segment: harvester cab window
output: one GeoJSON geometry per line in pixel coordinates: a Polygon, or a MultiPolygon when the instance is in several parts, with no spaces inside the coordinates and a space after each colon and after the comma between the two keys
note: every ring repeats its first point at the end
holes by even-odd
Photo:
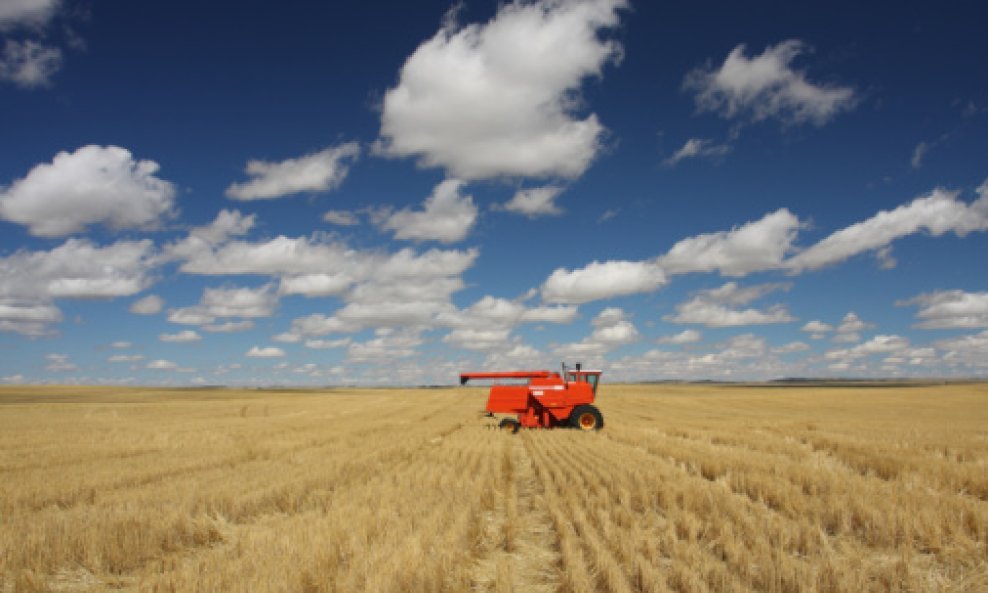
{"type": "Polygon", "coordinates": [[[593,392],[596,396],[596,391],[598,383],[600,376],[599,374],[590,374],[586,376],[587,382],[591,384],[593,392]]]}
{"type": "Polygon", "coordinates": [[[590,384],[594,394],[596,395],[596,391],[600,375],[598,372],[589,373],[577,371],[572,371],[568,373],[568,380],[573,382],[588,383],[590,384]]]}

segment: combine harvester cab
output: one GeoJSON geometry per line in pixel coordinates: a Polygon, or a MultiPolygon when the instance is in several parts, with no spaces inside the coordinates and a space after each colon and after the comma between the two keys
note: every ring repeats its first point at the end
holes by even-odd
{"type": "Polygon", "coordinates": [[[602,370],[583,370],[579,362],[574,369],[567,369],[564,364],[560,373],[545,370],[525,371],[461,373],[460,378],[461,386],[471,380],[500,379],[528,380],[527,384],[503,385],[491,385],[486,409],[487,415],[502,414],[511,415],[515,418],[502,418],[499,426],[517,432],[520,427],[533,428],[539,427],[546,428],[566,426],[588,431],[601,429],[604,421],[599,410],[593,405],[602,370]]]}

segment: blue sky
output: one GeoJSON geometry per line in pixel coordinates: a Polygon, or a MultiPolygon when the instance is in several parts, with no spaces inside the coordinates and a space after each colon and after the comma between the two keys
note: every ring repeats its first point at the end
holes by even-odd
{"type": "Polygon", "coordinates": [[[983,13],[976,2],[893,4],[828,3],[811,9],[771,3],[695,3],[689,7],[609,0],[518,2],[155,3],[16,0],[0,6],[0,382],[226,385],[451,384],[462,370],[557,367],[562,360],[602,367],[610,380],[695,379],[769,379],[783,377],[984,377],[988,372],[988,87],[983,13]]]}

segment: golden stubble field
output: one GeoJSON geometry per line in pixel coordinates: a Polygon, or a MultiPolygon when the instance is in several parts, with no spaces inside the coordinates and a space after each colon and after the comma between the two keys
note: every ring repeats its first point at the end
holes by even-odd
{"type": "Polygon", "coordinates": [[[183,391],[91,388],[0,388],[0,591],[386,592],[493,591],[574,592],[703,591],[988,591],[988,384],[911,387],[626,386],[605,384],[598,399],[607,426],[595,435],[566,430],[501,433],[477,415],[485,401],[485,389],[277,391],[183,391]]]}

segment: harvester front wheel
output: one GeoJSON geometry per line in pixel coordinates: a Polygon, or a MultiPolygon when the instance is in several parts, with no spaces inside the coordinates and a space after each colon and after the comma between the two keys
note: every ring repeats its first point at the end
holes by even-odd
{"type": "Polygon", "coordinates": [[[603,427],[603,419],[601,413],[596,407],[589,405],[576,406],[569,418],[570,426],[584,431],[599,430],[603,427]]]}
{"type": "Polygon", "coordinates": [[[499,424],[499,428],[505,430],[510,430],[513,434],[518,432],[520,428],[520,424],[517,420],[509,418],[503,418],[499,424]]]}

